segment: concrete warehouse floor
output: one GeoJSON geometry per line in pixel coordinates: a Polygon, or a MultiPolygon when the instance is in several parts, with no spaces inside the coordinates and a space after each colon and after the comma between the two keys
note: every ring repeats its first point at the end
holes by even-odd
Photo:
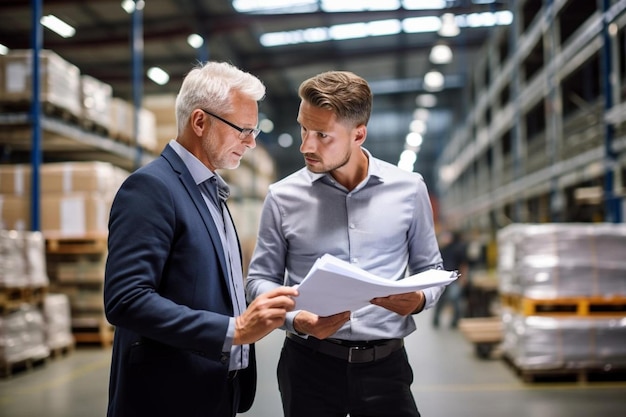
{"type": "MultiPolygon", "coordinates": [[[[502,360],[494,359],[489,360],[479,359],[474,353],[474,348],[458,331],[447,328],[447,317],[444,312],[442,327],[436,330],[431,327],[431,311],[417,317],[418,330],[406,340],[407,348],[415,375],[415,381],[412,388],[423,417],[448,417],[453,416],[482,417],[515,417],[530,416],[553,417],[622,417],[626,415],[626,382],[546,382],[524,383],[502,360]]],[[[105,415],[111,348],[77,346],[75,350],[64,356],[49,360],[42,366],[16,373],[9,378],[0,379],[0,417],[29,417],[43,415],[50,417],[89,417],[105,415]]],[[[276,331],[257,344],[259,364],[259,384],[255,403],[245,417],[280,417],[282,413],[276,381],[275,368],[284,336],[283,331],[276,331]]]]}

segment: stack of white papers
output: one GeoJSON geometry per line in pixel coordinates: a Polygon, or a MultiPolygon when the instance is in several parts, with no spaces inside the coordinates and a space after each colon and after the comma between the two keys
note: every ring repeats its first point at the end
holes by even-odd
{"type": "Polygon", "coordinates": [[[447,285],[457,279],[457,271],[435,270],[428,270],[405,278],[398,281],[394,281],[378,277],[331,255],[325,254],[315,262],[308,274],[298,286],[299,296],[295,298],[296,303],[295,310],[305,310],[321,316],[327,316],[346,311],[353,311],[370,304],[370,300],[374,298],[417,291],[436,286],[447,285]]]}

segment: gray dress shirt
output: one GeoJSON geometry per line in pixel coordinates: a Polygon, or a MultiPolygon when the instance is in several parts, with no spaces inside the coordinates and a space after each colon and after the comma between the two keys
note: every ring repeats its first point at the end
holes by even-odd
{"type": "MultiPolygon", "coordinates": [[[[375,158],[363,148],[369,159],[368,176],[351,192],[338,183],[328,174],[315,174],[304,168],[276,183],[271,185],[263,206],[257,245],[249,269],[246,285],[248,301],[280,285],[293,285],[301,282],[317,258],[328,253],[383,278],[394,280],[432,268],[443,268],[434,228],[432,208],[426,185],[421,175],[404,171],[395,166],[375,158]]],[[[370,305],[352,312],[351,319],[332,337],[347,340],[368,340],[405,337],[416,329],[412,316],[404,317],[378,306],[370,305]]],[[[425,308],[433,307],[443,290],[443,286],[424,290],[426,298],[425,308]]],[[[293,318],[297,312],[290,312],[285,327],[288,331],[293,331],[293,318]]]]}

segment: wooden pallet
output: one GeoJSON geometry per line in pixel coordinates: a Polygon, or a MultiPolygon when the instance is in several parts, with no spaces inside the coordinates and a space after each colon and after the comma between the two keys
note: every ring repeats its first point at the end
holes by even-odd
{"type": "Polygon", "coordinates": [[[502,294],[501,299],[502,305],[509,308],[518,313],[526,316],[537,315],[545,315],[562,317],[566,316],[601,317],[609,318],[626,316],[626,297],[622,296],[614,297],[603,297],[599,296],[589,297],[567,297],[552,299],[540,299],[525,297],[520,295],[502,294]]]}
{"type": "Polygon", "coordinates": [[[78,254],[101,253],[105,253],[107,250],[107,235],[87,235],[83,237],[73,238],[46,235],[46,253],[51,254],[78,254]]]}
{"type": "Polygon", "coordinates": [[[89,132],[92,132],[102,136],[109,136],[109,128],[100,124],[99,122],[89,119],[84,118],[80,120],[80,124],[83,129],[89,132]]]}
{"type": "Polygon", "coordinates": [[[72,340],[72,342],[62,346],[50,347],[50,358],[53,359],[57,359],[68,356],[70,354],[75,351],[75,344],[72,340]]]}
{"type": "Polygon", "coordinates": [[[105,321],[101,321],[97,325],[91,326],[72,324],[72,334],[77,345],[82,344],[97,344],[103,347],[109,347],[112,345],[114,336],[114,327],[105,321]]]}
{"type": "Polygon", "coordinates": [[[25,287],[0,287],[0,305],[4,305],[16,303],[16,304],[20,304],[27,301],[27,292],[25,287]]]}
{"type": "MultiPolygon", "coordinates": [[[[69,123],[78,124],[80,120],[77,114],[65,108],[45,100],[41,102],[41,110],[43,114],[54,117],[69,123]]],[[[0,100],[0,113],[27,113],[31,111],[32,107],[30,98],[26,99],[16,99],[0,100]]]]}
{"type": "Polygon", "coordinates": [[[626,381],[626,366],[613,366],[609,365],[601,366],[575,366],[570,367],[562,366],[546,369],[530,369],[518,366],[510,356],[505,354],[502,357],[504,363],[525,383],[562,382],[583,384],[597,382],[622,381],[626,381]]]}
{"type": "Polygon", "coordinates": [[[459,329],[465,338],[474,345],[476,355],[482,359],[493,358],[498,346],[503,338],[503,325],[500,317],[482,317],[480,318],[464,318],[459,321],[459,329]]]}
{"type": "Polygon", "coordinates": [[[40,306],[43,304],[45,297],[48,291],[48,287],[40,286],[36,287],[0,287],[0,313],[4,314],[18,309],[23,304],[28,304],[40,306]]]}
{"type": "Polygon", "coordinates": [[[0,377],[9,378],[16,373],[29,371],[38,367],[43,366],[48,362],[48,356],[42,356],[38,357],[29,358],[17,361],[11,362],[0,360],[0,377]]]}

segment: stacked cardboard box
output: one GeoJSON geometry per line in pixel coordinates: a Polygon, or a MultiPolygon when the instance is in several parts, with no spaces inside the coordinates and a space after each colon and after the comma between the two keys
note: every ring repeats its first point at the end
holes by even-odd
{"type": "MultiPolygon", "coordinates": [[[[42,50],[40,54],[41,88],[40,100],[44,103],[51,105],[55,108],[67,112],[77,118],[81,117],[82,108],[80,94],[80,70],[74,65],[68,62],[55,53],[49,50],[42,50]]],[[[3,69],[0,73],[4,75],[0,83],[0,102],[19,105],[32,101],[32,65],[33,53],[29,50],[13,50],[8,54],[0,57],[0,65],[3,69]]]]}
{"type": "Polygon", "coordinates": [[[124,143],[129,144],[133,144],[134,128],[133,130],[134,122],[134,110],[131,103],[123,99],[117,97],[113,97],[111,103],[111,117],[110,115],[111,122],[109,132],[109,134],[112,138],[124,143]]]}
{"type": "Polygon", "coordinates": [[[88,75],[82,75],[80,78],[82,106],[83,112],[83,120],[89,125],[102,129],[108,134],[111,124],[111,120],[113,91],[112,86],[88,75]]]}
{"type": "Polygon", "coordinates": [[[156,123],[155,134],[155,148],[160,152],[170,140],[175,139],[177,135],[177,126],[175,110],[175,104],[176,96],[173,94],[163,94],[159,95],[149,95],[144,98],[143,103],[145,108],[154,114],[156,123]]]}
{"type": "MultiPolygon", "coordinates": [[[[43,164],[40,168],[41,202],[41,230],[46,237],[77,237],[96,234],[106,234],[110,206],[115,193],[128,172],[107,163],[95,162],[75,162],[43,164]]],[[[0,166],[0,207],[3,229],[22,230],[30,230],[31,174],[31,166],[26,164],[0,166]]]]}
{"type": "Polygon", "coordinates": [[[131,146],[138,146],[152,153],[159,153],[161,150],[157,137],[158,133],[156,116],[151,110],[144,107],[139,109],[137,116],[138,122],[137,138],[135,141],[134,122],[134,117],[135,109],[131,102],[115,97],[111,101],[111,123],[109,133],[111,137],[131,146]]]}

